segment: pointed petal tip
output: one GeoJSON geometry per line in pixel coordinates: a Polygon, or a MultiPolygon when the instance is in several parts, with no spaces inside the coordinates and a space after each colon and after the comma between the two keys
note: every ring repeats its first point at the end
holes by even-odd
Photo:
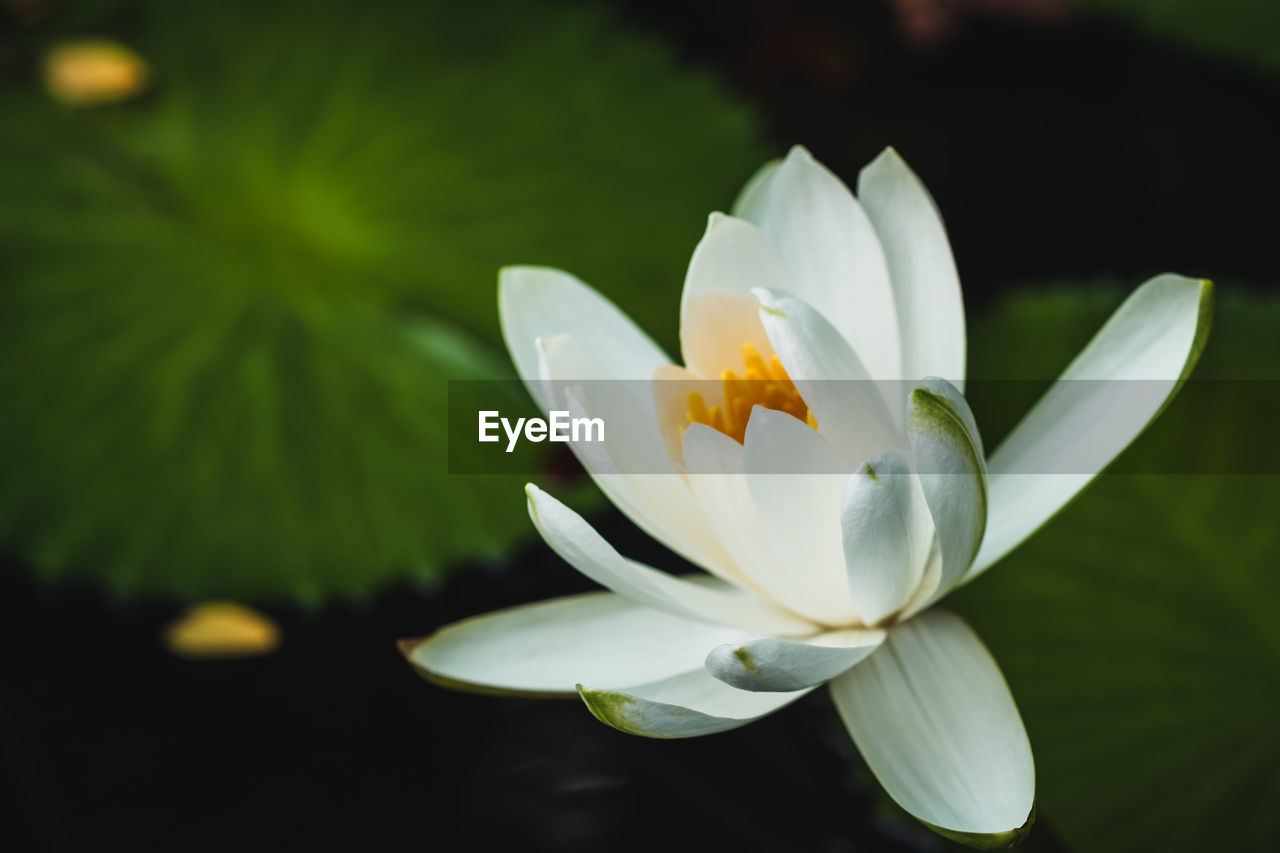
{"type": "Polygon", "coordinates": [[[748,692],[781,694],[816,688],[843,673],[871,654],[885,639],[884,631],[869,630],[842,643],[831,645],[767,638],[738,643],[723,644],[712,649],[706,657],[704,666],[712,676],[731,687],[748,692]]]}
{"type": "Polygon", "coordinates": [[[579,684],[577,692],[596,719],[626,734],[657,739],[680,739],[709,735],[744,726],[793,702],[809,691],[764,694],[740,691],[720,683],[702,669],[663,681],[631,689],[591,689],[579,684]]]}
{"type": "Polygon", "coordinates": [[[761,681],[761,669],[750,649],[746,644],[725,644],[712,649],[707,655],[704,665],[716,678],[733,687],[743,690],[755,692],[769,690],[761,681]]]}
{"type": "Polygon", "coordinates": [[[423,664],[416,656],[426,646],[439,638],[445,629],[441,629],[431,634],[416,638],[403,638],[396,640],[397,648],[417,675],[434,686],[468,694],[501,697],[540,698],[572,698],[573,694],[551,690],[535,690],[503,687],[499,685],[470,681],[442,673],[423,664]]]}
{"type": "Polygon", "coordinates": [[[878,168],[888,166],[906,168],[906,164],[900,153],[892,145],[886,145],[863,169],[878,168]]]}
{"type": "Polygon", "coordinates": [[[678,739],[709,733],[714,730],[698,726],[699,721],[710,719],[701,713],[674,705],[643,699],[618,690],[593,689],[577,684],[578,694],[592,715],[599,721],[624,734],[655,739],[678,739]]]}
{"type": "Polygon", "coordinates": [[[1189,378],[1207,345],[1214,314],[1214,301],[1215,285],[1211,279],[1198,279],[1199,297],[1197,324],[1189,354],[1179,378],[1185,380],[1189,378]]]}
{"type": "Polygon", "coordinates": [[[784,161],[785,162],[793,159],[813,161],[815,159],[810,151],[802,144],[796,143],[790,147],[784,161]]]}
{"type": "Polygon", "coordinates": [[[1007,849],[1018,845],[1028,837],[1036,821],[1037,810],[1034,802],[1026,820],[1020,827],[1002,832],[992,833],[977,833],[954,830],[921,821],[926,826],[939,835],[972,849],[985,850],[1007,849]]]}
{"type": "Polygon", "coordinates": [[[522,286],[529,286],[536,280],[535,275],[546,272],[565,275],[561,270],[545,266],[522,264],[508,264],[500,267],[498,271],[498,281],[499,293],[522,286]]]}
{"type": "Polygon", "coordinates": [[[417,637],[413,638],[400,638],[395,641],[399,651],[405,658],[410,659],[415,650],[424,642],[429,638],[426,637],[417,637]]]}
{"type": "Polygon", "coordinates": [[[896,187],[904,180],[912,184],[919,184],[919,178],[894,146],[887,146],[859,170],[857,185],[857,193],[860,200],[867,204],[868,189],[866,185],[868,181],[888,181],[896,187]]]}
{"type": "Polygon", "coordinates": [[[644,735],[628,722],[627,710],[634,706],[636,701],[633,697],[621,692],[588,688],[581,684],[576,684],[576,691],[592,715],[599,721],[625,734],[644,735]]]}
{"type": "Polygon", "coordinates": [[[536,526],[540,526],[541,522],[539,516],[538,505],[546,500],[550,497],[547,493],[535,484],[531,482],[525,484],[524,490],[526,498],[527,510],[531,520],[536,526]]]}
{"type": "Polygon", "coordinates": [[[1202,329],[1207,329],[1211,322],[1213,314],[1213,308],[1216,286],[1213,280],[1205,278],[1195,279],[1199,292],[1200,325],[1202,329]]]}
{"type": "Polygon", "coordinates": [[[910,390],[908,402],[910,408],[914,408],[929,405],[941,405],[945,404],[945,400],[937,393],[925,385],[917,385],[910,390]]]}
{"type": "Polygon", "coordinates": [[[721,225],[727,220],[731,218],[729,215],[721,211],[713,211],[709,213],[708,218],[706,233],[710,233],[712,230],[721,225]]]}
{"type": "Polygon", "coordinates": [[[779,307],[782,301],[782,295],[772,290],[762,287],[752,288],[751,294],[759,301],[760,310],[777,317],[786,319],[789,315],[779,307]]]}

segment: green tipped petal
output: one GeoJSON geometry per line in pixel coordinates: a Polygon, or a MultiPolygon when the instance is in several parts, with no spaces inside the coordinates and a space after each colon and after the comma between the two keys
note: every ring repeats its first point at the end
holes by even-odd
{"type": "Polygon", "coordinates": [[[983,539],[987,521],[988,483],[982,445],[973,417],[963,396],[945,380],[932,379],[910,392],[907,414],[907,431],[919,471],[920,484],[937,533],[942,562],[940,579],[932,598],[936,600],[964,578],[983,539]]]}
{"type": "Polygon", "coordinates": [[[628,734],[661,739],[685,738],[717,733],[746,725],[781,708],[806,694],[809,690],[767,693],[742,691],[718,681],[701,668],[650,683],[619,689],[597,689],[578,684],[578,692],[593,715],[603,723],[628,734]]]}
{"type": "Polygon", "coordinates": [[[1213,286],[1210,281],[1166,274],[1154,277],[1133,292],[991,456],[991,517],[988,535],[969,575],[972,579],[1009,552],[1059,512],[1158,417],[1189,376],[1206,344],[1212,318],[1213,286]],[[1083,470],[1066,472],[1056,469],[1055,459],[1078,459],[1083,470]]]}
{"type": "Polygon", "coordinates": [[[1037,814],[1035,803],[1025,823],[1016,829],[1003,832],[984,834],[957,831],[931,824],[926,821],[920,821],[937,834],[970,848],[981,850],[995,850],[1011,848],[1019,844],[1029,836],[1035,823],[1037,814]]]}

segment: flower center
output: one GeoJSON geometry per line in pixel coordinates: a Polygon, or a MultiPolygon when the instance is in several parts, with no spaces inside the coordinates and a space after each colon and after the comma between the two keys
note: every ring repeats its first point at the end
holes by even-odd
{"type": "Polygon", "coordinates": [[[690,392],[687,397],[687,426],[694,423],[708,425],[742,444],[752,408],[756,405],[790,414],[817,429],[817,423],[776,356],[766,362],[752,344],[743,344],[742,351],[744,370],[741,376],[730,370],[724,370],[721,375],[723,390],[723,405],[709,407],[699,392],[690,392]]]}

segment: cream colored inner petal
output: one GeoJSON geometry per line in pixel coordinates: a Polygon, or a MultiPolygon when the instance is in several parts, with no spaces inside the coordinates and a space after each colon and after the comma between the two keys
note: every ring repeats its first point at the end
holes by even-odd
{"type": "Polygon", "coordinates": [[[700,377],[685,368],[675,365],[664,365],[656,370],[653,379],[653,393],[658,425],[664,443],[676,469],[685,473],[682,434],[689,423],[688,412],[688,398],[691,393],[713,394],[720,384],[700,377]]]}
{"type": "Polygon", "coordinates": [[[785,412],[816,427],[807,405],[784,370],[761,322],[757,299],[740,293],[721,291],[687,294],[681,336],[686,366],[662,365],[653,375],[654,406],[660,433],[676,469],[685,471],[681,435],[691,423],[704,423],[742,443],[751,410],[758,405],[785,412]]]}
{"type": "Polygon", "coordinates": [[[687,302],[680,335],[682,351],[686,367],[694,374],[704,379],[719,379],[722,370],[742,368],[742,346],[749,343],[767,363],[776,355],[759,317],[759,303],[751,295],[728,292],[712,292],[692,295],[687,302]]]}

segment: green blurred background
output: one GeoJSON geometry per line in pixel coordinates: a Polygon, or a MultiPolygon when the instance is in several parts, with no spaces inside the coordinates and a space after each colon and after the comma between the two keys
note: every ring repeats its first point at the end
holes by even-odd
{"type": "MultiPolygon", "coordinates": [[[[573,270],[674,349],[680,281],[709,210],[724,209],[753,168],[799,141],[848,180],[886,144],[898,148],[929,185],[949,226],[970,313],[970,375],[985,379],[1051,379],[1140,280],[1164,269],[1216,279],[1220,299],[1199,378],[1280,379],[1280,306],[1275,269],[1280,13],[1266,0],[902,0],[754,2],[214,2],[6,0],[0,19],[0,619],[6,642],[0,724],[5,849],[204,849],[333,843],[487,849],[947,850],[882,799],[822,698],[759,725],[698,743],[656,744],[615,736],[575,706],[458,697],[415,682],[390,642],[479,611],[588,588],[530,535],[519,479],[446,474],[447,380],[512,376],[496,330],[495,271],[506,263],[543,263],[573,270]],[[188,602],[226,597],[263,607],[284,631],[280,651],[257,660],[192,662],[169,655],[159,634],[188,602]],[[146,82],[96,105],[49,85],[54,48],[107,38],[146,62],[146,82]]],[[[1027,850],[1267,850],[1280,845],[1280,642],[1276,476],[1139,474],[1108,476],[1031,542],[955,598],[1000,660],[1022,710],[1037,758],[1040,822],[1027,850]]],[[[1207,469],[1278,414],[1253,384],[1229,382],[1209,412],[1184,396],[1127,455],[1128,471],[1207,469]]],[[[546,480],[630,554],[674,570],[683,568],[610,510],[562,457],[546,457],[546,480]]],[[[991,394],[972,401],[990,447],[1020,413],[991,394]]]]}

